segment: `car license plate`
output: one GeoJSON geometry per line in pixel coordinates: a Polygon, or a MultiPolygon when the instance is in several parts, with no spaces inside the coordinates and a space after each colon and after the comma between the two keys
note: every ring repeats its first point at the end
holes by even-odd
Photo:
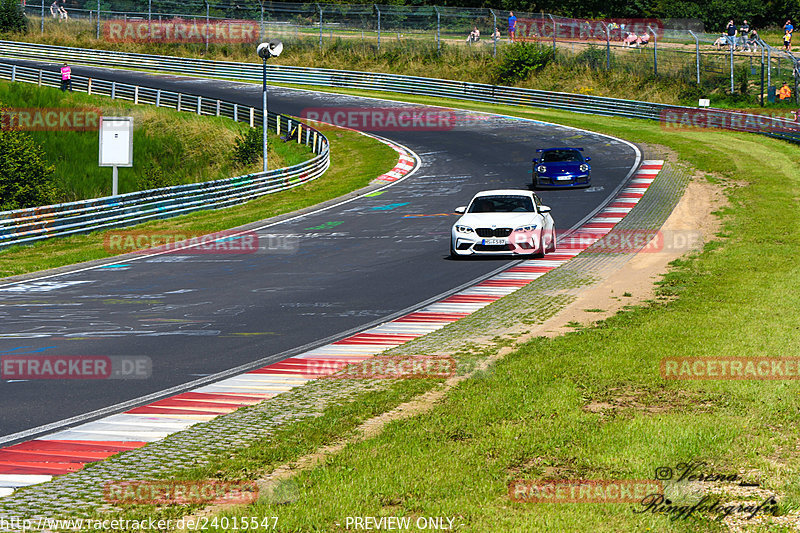
{"type": "Polygon", "coordinates": [[[503,245],[507,243],[505,239],[484,239],[483,242],[484,245],[503,245]]]}
{"type": "Polygon", "coordinates": [[[556,179],[560,181],[565,181],[572,180],[572,177],[570,176],[560,176],[556,178],[556,179]]]}

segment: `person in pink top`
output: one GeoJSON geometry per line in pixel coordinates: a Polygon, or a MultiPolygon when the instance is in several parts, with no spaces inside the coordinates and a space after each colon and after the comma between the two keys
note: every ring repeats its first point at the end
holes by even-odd
{"type": "Polygon", "coordinates": [[[72,92],[72,70],[65,62],[64,65],[61,69],[61,90],[65,92],[68,88],[72,92]]]}
{"type": "Polygon", "coordinates": [[[61,74],[61,90],[65,92],[68,88],[71,92],[72,90],[71,73],[71,69],[67,63],[65,62],[63,66],[62,66],[60,70],[61,74]]]}

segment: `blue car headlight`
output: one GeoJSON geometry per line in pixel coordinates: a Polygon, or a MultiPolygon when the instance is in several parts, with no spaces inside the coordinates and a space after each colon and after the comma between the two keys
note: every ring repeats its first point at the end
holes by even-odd
{"type": "Polygon", "coordinates": [[[588,172],[590,168],[589,165],[585,164],[581,164],[579,168],[581,172],[588,172]]]}

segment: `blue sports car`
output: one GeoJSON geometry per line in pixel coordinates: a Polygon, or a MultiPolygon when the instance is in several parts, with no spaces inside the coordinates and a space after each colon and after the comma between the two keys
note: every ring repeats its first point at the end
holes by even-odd
{"type": "Polygon", "coordinates": [[[591,158],[582,156],[583,148],[558,147],[560,148],[537,149],[537,153],[541,153],[541,158],[532,159],[533,166],[532,173],[532,184],[534,188],[553,187],[588,187],[591,183],[591,168],[588,163],[591,158]]]}

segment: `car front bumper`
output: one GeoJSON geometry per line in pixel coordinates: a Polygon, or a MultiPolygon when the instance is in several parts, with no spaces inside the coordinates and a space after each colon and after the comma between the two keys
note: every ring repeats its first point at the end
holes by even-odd
{"type": "Polygon", "coordinates": [[[534,173],[533,183],[534,187],[551,187],[555,188],[568,187],[582,187],[591,185],[591,176],[589,173],[585,174],[574,175],[542,176],[534,173]]]}
{"type": "Polygon", "coordinates": [[[540,235],[520,235],[514,234],[504,238],[482,238],[474,234],[466,234],[452,231],[451,240],[451,246],[454,253],[461,256],[490,255],[529,255],[542,252],[540,235]]]}

